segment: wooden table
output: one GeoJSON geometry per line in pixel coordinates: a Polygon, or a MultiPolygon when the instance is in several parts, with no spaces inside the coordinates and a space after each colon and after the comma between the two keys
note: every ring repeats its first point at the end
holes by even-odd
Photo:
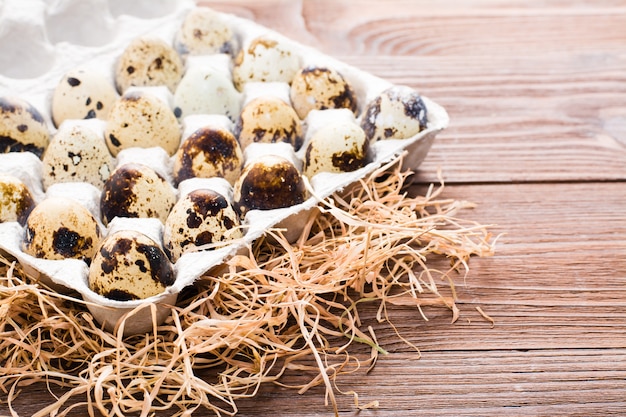
{"type": "MultiPolygon", "coordinates": [[[[419,183],[437,182],[436,171],[441,167],[447,186],[444,196],[475,201],[477,207],[463,216],[492,226],[493,233],[506,233],[497,243],[495,257],[471,259],[469,276],[457,284],[461,316],[453,325],[448,309],[426,309],[429,321],[422,320],[413,308],[394,308],[390,314],[400,333],[420,350],[421,358],[386,325],[371,320],[380,342],[391,354],[380,357],[375,369],[338,378],[341,390],[358,392],[361,404],[379,400],[379,409],[356,411],[352,397],[338,395],[341,416],[529,416],[605,416],[626,414],[626,2],[617,0],[582,2],[555,0],[506,2],[490,0],[443,1],[409,0],[377,1],[372,0],[258,1],[204,1],[215,8],[248,17],[394,83],[411,85],[447,108],[451,118],[450,127],[440,135],[418,174],[419,183]],[[496,321],[494,326],[475,309],[479,306],[496,321]]],[[[325,406],[322,386],[299,395],[293,390],[267,385],[254,398],[239,402],[239,416],[331,416],[332,408],[325,406]]],[[[32,389],[19,410],[21,416],[28,416],[32,406],[48,398],[42,387],[32,389]]]]}

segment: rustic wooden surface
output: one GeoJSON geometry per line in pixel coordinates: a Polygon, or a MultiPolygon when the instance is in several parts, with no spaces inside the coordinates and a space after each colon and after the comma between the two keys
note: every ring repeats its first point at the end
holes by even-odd
{"type": "MultiPolygon", "coordinates": [[[[559,0],[514,1],[338,0],[240,0],[203,2],[216,8],[248,17],[354,65],[396,83],[409,84],[447,108],[451,118],[450,128],[440,135],[417,176],[421,183],[433,182],[440,167],[447,183],[446,196],[474,201],[477,207],[463,216],[493,226],[494,233],[503,233],[495,257],[471,260],[471,273],[457,284],[461,317],[452,325],[449,310],[427,308],[429,321],[422,320],[414,309],[394,308],[390,314],[400,333],[420,350],[420,354],[399,339],[387,325],[378,325],[370,316],[380,344],[390,351],[368,375],[364,370],[338,379],[339,389],[358,392],[361,404],[379,400],[379,409],[357,412],[351,396],[338,396],[341,416],[577,416],[625,415],[626,411],[626,2],[617,0],[586,2],[559,0]],[[496,321],[494,327],[477,312],[479,306],[496,321]]],[[[278,386],[263,386],[256,397],[238,403],[241,416],[331,416],[333,410],[324,404],[323,388],[315,388],[302,395],[278,386]]],[[[33,388],[20,402],[20,416],[27,416],[34,406],[46,400],[45,387],[33,388]]],[[[293,374],[286,381],[294,383],[307,379],[293,374]]]]}

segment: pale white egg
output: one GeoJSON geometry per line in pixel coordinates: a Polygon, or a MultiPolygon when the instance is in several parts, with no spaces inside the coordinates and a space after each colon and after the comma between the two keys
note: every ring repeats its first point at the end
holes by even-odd
{"type": "Polygon", "coordinates": [[[420,95],[412,88],[405,86],[393,86],[386,90],[366,106],[362,117],[361,126],[364,130],[367,137],[371,142],[388,139],[408,139],[427,127],[428,120],[427,109],[420,95]]]}
{"type": "Polygon", "coordinates": [[[294,48],[282,42],[266,37],[257,37],[249,45],[240,51],[235,60],[235,64],[233,70],[233,81],[238,90],[242,90],[245,83],[250,82],[284,82],[291,83],[294,76],[300,67],[300,59],[294,48]]]}
{"type": "Polygon", "coordinates": [[[369,143],[362,128],[355,123],[347,121],[337,121],[321,128],[314,133],[307,146],[304,161],[304,174],[311,178],[319,172],[326,172],[337,173],[354,171],[366,165],[368,156],[369,143]]]}
{"type": "Polygon", "coordinates": [[[97,118],[106,120],[110,110],[118,95],[112,83],[102,74],[92,70],[76,69],[68,72],[64,75],[55,88],[52,98],[52,117],[56,126],[60,126],[63,121],[73,119],[84,119],[97,118]]]}
{"type": "Polygon", "coordinates": [[[43,156],[43,184],[45,188],[55,183],[66,182],[86,182],[101,189],[113,170],[114,166],[113,158],[108,149],[103,137],[87,126],[79,124],[66,124],[62,125],[53,137],[43,156]]]}
{"type": "Polygon", "coordinates": [[[175,153],[180,143],[181,129],[174,114],[167,104],[155,95],[144,91],[129,91],[115,102],[109,116],[105,131],[105,140],[112,155],[116,156],[121,150],[134,147],[147,148],[158,146],[162,148],[171,156],[175,153]]]}

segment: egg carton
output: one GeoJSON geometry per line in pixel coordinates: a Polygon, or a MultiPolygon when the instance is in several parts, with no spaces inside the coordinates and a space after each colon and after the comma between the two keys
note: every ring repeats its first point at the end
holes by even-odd
{"type": "MultiPolygon", "coordinates": [[[[109,83],[115,85],[114,67],[132,40],[149,34],[174,45],[185,15],[198,6],[192,1],[59,0],[51,2],[41,0],[6,0],[0,11],[0,96],[16,96],[31,104],[39,111],[51,135],[57,132],[51,103],[55,88],[66,73],[77,68],[102,68],[109,83]]],[[[181,291],[273,228],[283,229],[291,242],[297,239],[310,212],[325,198],[366,176],[403,154],[404,168],[416,170],[428,152],[438,132],[448,126],[447,112],[431,99],[421,96],[427,111],[427,128],[407,138],[376,141],[370,145],[368,164],[354,171],[339,173],[321,172],[308,179],[310,189],[307,198],[301,203],[277,209],[248,211],[242,222],[245,234],[229,244],[209,250],[185,253],[173,264],[174,282],[161,293],[141,300],[121,301],[110,299],[93,292],[88,283],[89,267],[85,261],[75,259],[53,260],[31,256],[22,250],[26,229],[18,222],[0,223],[0,250],[16,259],[27,274],[62,292],[79,292],[95,319],[109,329],[113,329],[122,317],[130,313],[136,317],[126,322],[125,332],[129,334],[150,331],[154,321],[161,322],[168,316],[181,291]]],[[[260,36],[275,40],[289,47],[301,68],[312,65],[336,69],[353,87],[358,108],[356,113],[346,109],[312,110],[302,122],[304,143],[299,150],[285,143],[249,145],[245,150],[244,161],[251,161],[263,154],[282,155],[300,169],[306,156],[306,146],[317,131],[337,121],[359,123],[367,115],[364,107],[394,85],[386,81],[333,58],[249,20],[225,13],[217,13],[234,32],[232,49],[245,48],[260,36]]],[[[163,245],[164,224],[154,218],[116,218],[107,224],[101,223],[100,200],[102,190],[92,185],[81,182],[65,182],[44,187],[42,159],[30,152],[0,154],[0,172],[18,177],[31,192],[36,204],[51,197],[72,198],[87,208],[98,221],[104,237],[122,229],[139,231],[163,245]]],[[[152,168],[170,183],[178,200],[195,189],[212,189],[233,203],[233,185],[222,178],[190,179],[177,184],[173,177],[174,157],[162,148],[147,146],[127,149],[113,157],[114,167],[135,161],[152,168]]],[[[250,82],[241,92],[238,108],[257,97],[276,96],[290,104],[290,85],[285,82],[250,82]]],[[[233,58],[226,52],[184,58],[186,73],[210,67],[233,80],[233,58]]],[[[222,113],[185,116],[179,120],[182,133],[181,144],[198,126],[209,125],[234,130],[234,114],[222,113]]],[[[148,91],[175,111],[173,92],[166,87],[133,87],[139,92],[148,91]]],[[[77,120],[63,122],[90,128],[105,142],[106,122],[97,119],[77,120]]],[[[393,128],[394,119],[391,114],[389,122],[393,128]]]]}

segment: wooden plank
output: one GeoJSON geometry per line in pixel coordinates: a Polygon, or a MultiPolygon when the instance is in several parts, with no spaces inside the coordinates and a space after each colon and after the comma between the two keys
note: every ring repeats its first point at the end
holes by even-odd
{"type": "Polygon", "coordinates": [[[408,84],[443,105],[451,116],[451,126],[440,135],[421,168],[420,177],[426,181],[435,180],[437,169],[442,168],[449,182],[476,182],[597,181],[626,179],[626,110],[622,98],[626,93],[626,57],[620,52],[626,35],[626,9],[610,2],[591,14],[586,6],[570,9],[560,15],[554,7],[511,8],[488,2],[475,2],[451,15],[449,3],[433,8],[417,2],[385,3],[383,7],[374,2],[303,2],[301,10],[296,2],[283,8],[281,0],[273,0],[271,4],[249,5],[244,1],[228,6],[221,2],[206,2],[211,6],[254,18],[303,42],[311,44],[355,66],[398,84],[408,84]],[[438,52],[429,52],[427,46],[420,46],[422,31],[429,31],[429,38],[438,52]],[[267,10],[274,10],[277,15],[269,16],[267,10]]]}
{"type": "MultiPolygon", "coordinates": [[[[353,395],[337,395],[341,417],[371,417],[384,415],[455,416],[482,416],[486,415],[515,416],[539,415],[544,416],[600,416],[621,415],[626,405],[624,394],[626,387],[626,349],[559,350],[534,351],[432,352],[424,353],[418,361],[415,354],[396,354],[380,358],[373,370],[368,373],[363,369],[337,378],[337,385],[344,393],[355,392],[359,395],[359,404],[364,405],[374,401],[379,401],[379,408],[359,411],[355,408],[353,395]]],[[[239,417],[250,417],[262,415],[274,415],[286,417],[315,417],[332,415],[332,409],[324,404],[324,388],[316,386],[300,396],[295,389],[265,384],[254,397],[237,402],[239,417]]],[[[288,383],[297,384],[314,377],[313,373],[303,375],[290,374],[284,379],[288,383]]],[[[35,410],[30,399],[21,398],[19,409],[25,415],[35,410]]],[[[50,397],[43,385],[38,385],[33,388],[35,398],[50,397]]],[[[69,413],[67,417],[85,416],[84,409],[79,408],[69,413]]],[[[172,412],[159,412],[156,416],[169,416],[172,412]]],[[[6,412],[0,404],[0,412],[6,412]]],[[[313,366],[311,362],[302,365],[313,366]]]]}
{"type": "MultiPolygon", "coordinates": [[[[418,348],[422,356],[400,339],[389,325],[375,321],[375,306],[364,306],[361,316],[364,326],[373,325],[380,345],[391,353],[381,358],[375,370],[366,376],[364,371],[340,378],[342,389],[360,391],[362,403],[380,399],[383,409],[377,412],[403,414],[419,409],[422,416],[444,413],[455,415],[497,414],[502,415],[608,415],[624,405],[626,366],[626,317],[623,312],[626,304],[626,214],[623,210],[623,183],[574,184],[479,185],[448,186],[442,197],[475,201],[477,208],[460,213],[463,218],[496,223],[493,232],[508,232],[498,243],[496,257],[471,259],[469,276],[456,278],[461,317],[452,325],[450,311],[442,308],[425,308],[429,321],[423,321],[416,309],[405,307],[390,308],[389,315],[399,334],[418,348]],[[496,321],[494,327],[476,311],[479,306],[496,321]],[[577,250],[582,259],[571,261],[577,250]]],[[[288,416],[328,415],[331,411],[323,404],[323,390],[319,387],[300,397],[293,391],[267,385],[252,399],[240,403],[242,417],[269,413],[288,416]]],[[[289,374],[283,382],[291,384],[305,384],[312,374],[289,374]]],[[[341,397],[342,415],[355,415],[350,397],[341,397]]],[[[20,416],[33,410],[28,401],[21,400],[20,416]]],[[[367,347],[355,344],[354,354],[367,357],[367,347]]],[[[40,388],[34,396],[41,401],[47,394],[40,388]]],[[[364,410],[360,415],[377,415],[364,410]]]]}

